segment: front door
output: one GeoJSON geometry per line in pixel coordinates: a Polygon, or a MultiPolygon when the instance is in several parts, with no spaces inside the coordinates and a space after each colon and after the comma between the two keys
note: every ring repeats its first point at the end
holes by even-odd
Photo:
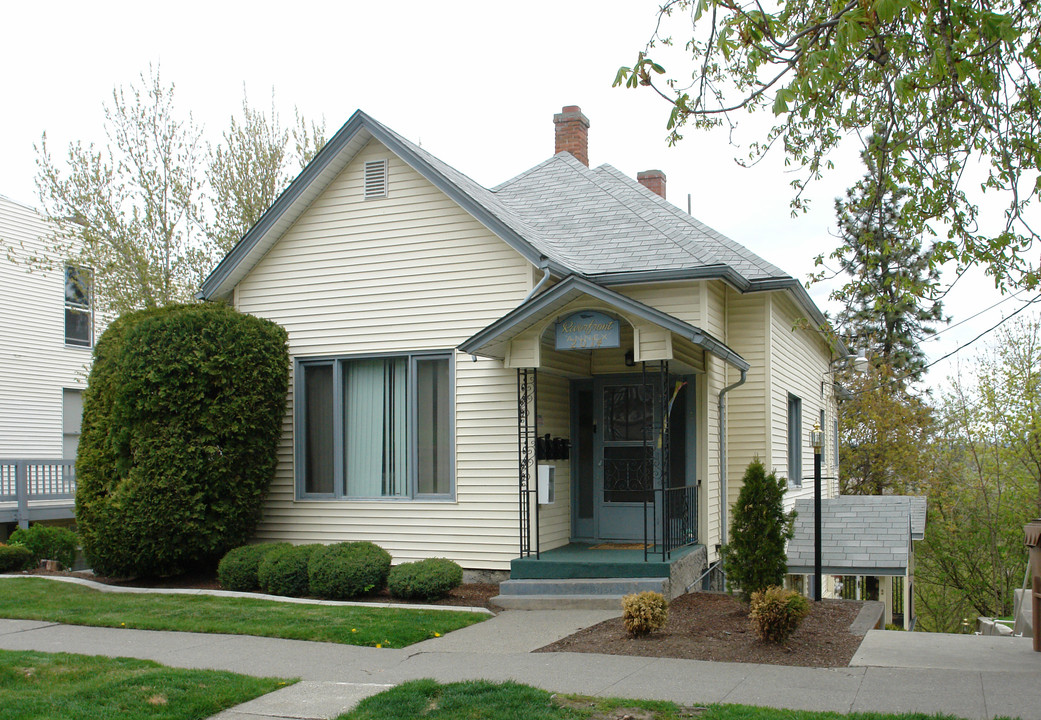
{"type": "MultiPolygon", "coordinates": [[[[572,537],[582,540],[629,542],[642,541],[645,536],[644,500],[647,504],[646,530],[649,536],[656,537],[662,529],[651,526],[655,521],[654,490],[662,481],[654,472],[656,458],[660,455],[661,398],[654,385],[645,385],[640,375],[602,377],[572,383],[572,537]]],[[[693,395],[689,384],[684,383],[669,400],[670,466],[666,483],[670,489],[694,484],[694,453],[693,395]]]]}

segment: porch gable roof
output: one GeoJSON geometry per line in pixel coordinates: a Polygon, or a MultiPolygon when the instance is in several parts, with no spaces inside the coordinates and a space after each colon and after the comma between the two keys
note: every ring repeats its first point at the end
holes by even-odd
{"type": "Polygon", "coordinates": [[[459,345],[459,349],[466,353],[499,359],[504,359],[510,341],[584,295],[594,298],[611,306],[628,315],[643,319],[689,340],[694,344],[715,355],[739,370],[746,371],[751,367],[741,356],[704,330],[626,296],[576,275],[570,275],[546,291],[528,299],[516,308],[459,345]]]}

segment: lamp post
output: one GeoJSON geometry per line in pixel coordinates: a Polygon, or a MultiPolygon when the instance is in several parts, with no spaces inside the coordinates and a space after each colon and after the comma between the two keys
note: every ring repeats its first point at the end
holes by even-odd
{"type": "Polygon", "coordinates": [[[821,472],[821,450],[823,443],[823,432],[818,421],[810,432],[810,443],[814,449],[814,585],[814,600],[819,602],[822,598],[822,578],[821,507],[822,503],[821,472]]]}

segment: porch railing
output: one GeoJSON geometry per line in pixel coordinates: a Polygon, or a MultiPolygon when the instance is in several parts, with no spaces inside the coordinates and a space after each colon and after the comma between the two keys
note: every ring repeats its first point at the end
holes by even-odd
{"type": "Polygon", "coordinates": [[[74,459],[0,459],[0,520],[15,521],[22,527],[27,527],[30,519],[55,519],[59,517],[72,517],[76,487],[74,459]],[[46,504],[48,510],[38,513],[33,505],[46,504]],[[4,508],[4,506],[12,503],[13,507],[4,508]]]}
{"type": "Polygon", "coordinates": [[[652,500],[644,500],[644,560],[648,560],[651,553],[660,554],[663,560],[671,558],[671,552],[677,549],[697,542],[697,486],[686,486],[673,488],[657,488],[653,490],[652,500]],[[650,515],[652,522],[647,522],[650,515]]]}

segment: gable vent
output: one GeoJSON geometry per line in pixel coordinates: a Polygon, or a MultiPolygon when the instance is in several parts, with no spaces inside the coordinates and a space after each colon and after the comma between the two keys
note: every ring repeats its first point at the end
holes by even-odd
{"type": "Polygon", "coordinates": [[[364,171],[364,196],[366,199],[387,197],[388,191],[388,160],[369,161],[365,162],[364,171]]]}

